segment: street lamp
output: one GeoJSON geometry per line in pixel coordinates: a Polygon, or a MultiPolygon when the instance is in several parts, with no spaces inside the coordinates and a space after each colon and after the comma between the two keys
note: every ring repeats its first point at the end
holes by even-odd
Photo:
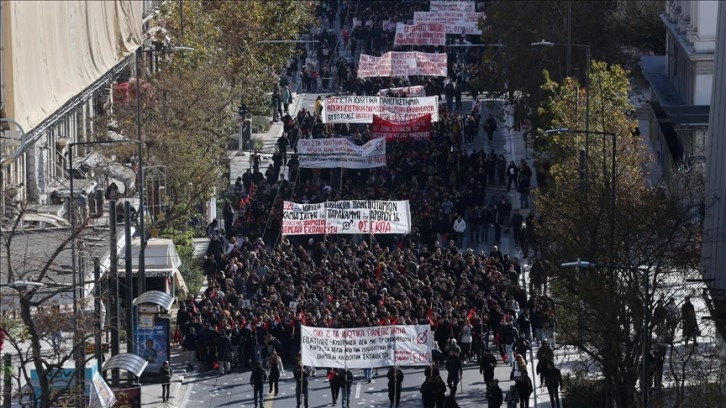
{"type": "MultiPolygon", "coordinates": [[[[616,143],[617,137],[614,132],[581,130],[565,128],[555,129],[547,130],[546,133],[562,133],[585,134],[586,146],[589,135],[608,136],[612,138],[611,171],[611,178],[610,185],[611,189],[610,194],[610,212],[609,216],[610,228],[610,256],[611,262],[614,262],[615,238],[615,225],[616,203],[616,158],[617,148],[616,143]]],[[[587,151],[585,154],[585,164],[587,161],[587,151]]],[[[584,180],[587,186],[587,179],[584,180]]]]}
{"type": "MultiPolygon", "coordinates": [[[[544,39],[540,41],[531,43],[532,46],[541,46],[552,47],[556,46],[561,47],[567,47],[569,52],[570,47],[585,48],[586,60],[585,76],[586,104],[585,131],[589,133],[590,105],[590,76],[591,54],[589,45],[580,44],[558,43],[549,42],[544,39]]],[[[581,169],[583,179],[587,179],[587,160],[585,160],[584,165],[581,169]]],[[[589,144],[586,136],[585,143],[585,158],[587,159],[589,152],[589,144]]],[[[570,68],[568,62],[567,71],[567,75],[570,76],[570,68]]]]}
{"type": "MultiPolygon", "coordinates": [[[[74,336],[73,358],[74,357],[76,371],[80,373],[84,373],[84,365],[81,359],[81,355],[78,351],[79,344],[79,330],[78,321],[79,317],[78,304],[78,287],[76,267],[75,210],[73,205],[75,200],[74,189],[73,160],[73,151],[75,146],[88,145],[109,145],[116,144],[141,143],[134,140],[113,140],[109,141],[93,141],[69,143],[68,148],[68,174],[70,179],[69,220],[71,228],[72,239],[71,239],[72,275],[73,298],[72,296],[74,320],[73,318],[74,336]]],[[[85,376],[82,374],[79,377],[79,382],[82,388],[85,387],[85,376]]],[[[80,278],[81,291],[83,289],[85,277],[81,275],[80,278]]],[[[142,169],[139,165],[139,173],[142,173],[142,169]]]]}
{"type": "Polygon", "coordinates": [[[649,283],[649,276],[650,268],[644,267],[634,267],[622,265],[611,265],[599,264],[579,259],[575,261],[561,263],[561,267],[573,267],[593,269],[598,268],[604,268],[636,271],[644,273],[644,313],[642,327],[642,371],[641,375],[642,401],[643,407],[647,408],[648,404],[649,390],[648,362],[650,347],[650,335],[648,330],[651,305],[650,306],[649,283]]]}
{"type": "MultiPolygon", "coordinates": [[[[135,63],[136,77],[135,81],[136,97],[136,120],[138,147],[138,152],[139,184],[138,188],[139,194],[139,207],[137,213],[139,217],[139,230],[140,242],[138,264],[138,277],[137,285],[138,293],[141,294],[145,292],[145,280],[146,276],[145,271],[145,254],[146,240],[145,217],[145,193],[143,165],[143,147],[142,124],[141,110],[140,61],[140,53],[145,52],[156,52],[152,49],[146,51],[141,45],[135,53],[135,63]]],[[[162,49],[165,51],[175,52],[194,51],[192,47],[179,46],[162,49]]]]}

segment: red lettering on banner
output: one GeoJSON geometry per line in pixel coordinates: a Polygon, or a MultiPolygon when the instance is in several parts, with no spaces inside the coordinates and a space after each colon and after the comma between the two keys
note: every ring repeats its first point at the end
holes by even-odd
{"type": "Polygon", "coordinates": [[[371,226],[371,233],[388,233],[392,230],[390,222],[384,221],[372,221],[370,222],[371,226]]]}

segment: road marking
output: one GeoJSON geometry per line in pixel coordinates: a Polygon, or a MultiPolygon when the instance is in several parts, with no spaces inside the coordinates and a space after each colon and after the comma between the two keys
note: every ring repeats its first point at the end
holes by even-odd
{"type": "Polygon", "coordinates": [[[275,397],[276,396],[272,393],[268,393],[263,403],[264,408],[272,408],[275,397]]]}
{"type": "Polygon", "coordinates": [[[362,387],[362,383],[358,382],[356,386],[355,394],[354,398],[359,400],[362,387]]]}

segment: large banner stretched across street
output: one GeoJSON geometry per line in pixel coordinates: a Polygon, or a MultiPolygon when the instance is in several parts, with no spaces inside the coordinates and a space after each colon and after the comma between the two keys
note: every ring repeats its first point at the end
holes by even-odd
{"type": "Polygon", "coordinates": [[[413,119],[427,114],[431,114],[431,120],[436,123],[439,119],[438,108],[438,96],[434,96],[410,98],[401,98],[374,96],[338,96],[325,98],[322,104],[322,118],[324,123],[365,123],[369,124],[373,122],[373,116],[377,115],[386,120],[397,121],[404,121],[413,119]]]}
{"type": "Polygon", "coordinates": [[[373,123],[371,133],[371,138],[385,138],[386,141],[402,141],[406,140],[415,141],[425,141],[431,139],[431,115],[426,115],[407,121],[398,122],[388,121],[374,115],[373,123]]]}
{"type": "Polygon", "coordinates": [[[364,169],[382,167],[386,165],[386,145],[385,140],[372,140],[361,146],[357,145],[345,138],[325,138],[321,139],[302,139],[297,142],[300,168],[337,168],[364,169]]]}
{"type": "Polygon", "coordinates": [[[374,368],[390,366],[396,364],[402,366],[418,366],[427,365],[431,361],[432,335],[430,325],[392,325],[388,326],[365,327],[338,329],[301,326],[301,347],[303,364],[316,367],[349,368],[374,368]]]}
{"type": "Polygon", "coordinates": [[[412,45],[421,46],[442,46],[446,45],[446,34],[445,25],[441,23],[424,23],[409,25],[398,23],[396,27],[396,31],[394,39],[394,46],[412,45]]]}
{"type": "Polygon", "coordinates": [[[282,235],[351,234],[406,234],[410,232],[411,224],[409,201],[359,200],[346,200],[309,204],[301,204],[285,201],[283,207],[282,235]]]}
{"type": "Polygon", "coordinates": [[[409,52],[402,52],[392,51],[384,54],[380,57],[362,54],[360,56],[357,74],[358,78],[373,77],[392,77],[415,76],[447,76],[447,54],[443,53],[427,53],[415,51],[409,52]]]}
{"type": "Polygon", "coordinates": [[[483,12],[442,11],[436,11],[424,12],[416,11],[414,14],[414,24],[421,24],[428,23],[443,24],[447,34],[481,35],[481,30],[478,26],[478,19],[486,17],[483,12]]]}

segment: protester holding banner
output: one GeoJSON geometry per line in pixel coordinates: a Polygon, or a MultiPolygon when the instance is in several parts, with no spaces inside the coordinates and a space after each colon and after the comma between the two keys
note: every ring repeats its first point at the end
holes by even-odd
{"type": "Polygon", "coordinates": [[[301,361],[295,368],[293,377],[294,377],[296,384],[295,390],[296,398],[296,407],[300,408],[301,404],[301,399],[304,399],[304,407],[308,408],[308,377],[310,376],[310,372],[308,368],[303,366],[301,361]]]}
{"type": "Polygon", "coordinates": [[[388,395],[390,404],[390,408],[394,406],[398,408],[400,403],[401,390],[404,377],[403,373],[398,365],[394,365],[394,366],[390,368],[387,374],[388,382],[388,395]]]}

